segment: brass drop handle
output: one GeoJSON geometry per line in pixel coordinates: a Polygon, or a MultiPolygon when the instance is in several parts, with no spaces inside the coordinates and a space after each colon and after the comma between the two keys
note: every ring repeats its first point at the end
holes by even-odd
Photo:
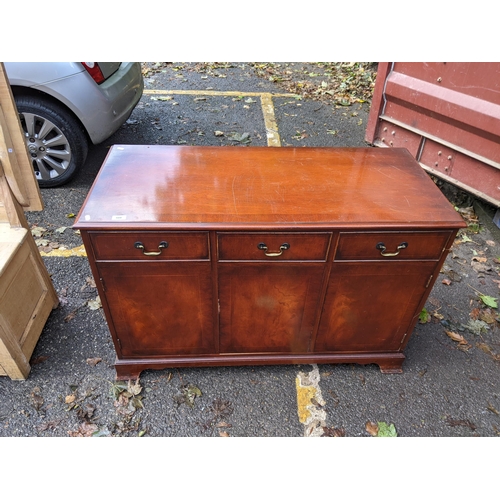
{"type": "Polygon", "coordinates": [[[380,242],[376,244],[376,249],[380,250],[380,254],[385,257],[393,257],[399,255],[400,251],[408,247],[408,243],[407,242],[403,242],[397,247],[396,252],[392,253],[385,253],[386,247],[384,243],[380,242]]]}
{"type": "Polygon", "coordinates": [[[157,256],[161,254],[163,249],[166,249],[168,246],[168,242],[162,240],[158,246],[159,251],[153,251],[151,252],[145,251],[145,248],[142,242],[139,241],[134,244],[135,249],[136,248],[142,250],[144,255],[149,256],[157,256]]]}
{"type": "Polygon", "coordinates": [[[287,250],[291,247],[288,243],[284,243],[280,246],[279,250],[281,251],[277,252],[268,252],[268,247],[264,244],[266,243],[259,243],[257,246],[258,249],[264,251],[266,256],[271,257],[277,257],[281,255],[282,255],[283,251],[287,250]]]}

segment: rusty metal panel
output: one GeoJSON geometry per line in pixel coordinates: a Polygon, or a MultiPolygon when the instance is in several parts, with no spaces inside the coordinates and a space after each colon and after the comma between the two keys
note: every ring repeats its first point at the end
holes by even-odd
{"type": "Polygon", "coordinates": [[[500,63],[462,63],[458,62],[444,63],[380,63],[365,138],[367,142],[379,147],[406,147],[428,172],[462,188],[491,203],[500,207],[500,63]]]}

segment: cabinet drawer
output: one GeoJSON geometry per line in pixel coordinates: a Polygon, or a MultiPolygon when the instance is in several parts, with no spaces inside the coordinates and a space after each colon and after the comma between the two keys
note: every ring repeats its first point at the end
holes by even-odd
{"type": "Polygon", "coordinates": [[[210,260],[208,232],[170,232],[154,231],[138,232],[119,231],[117,232],[89,232],[96,260],[210,260]]]}
{"type": "Polygon", "coordinates": [[[451,234],[450,231],[393,232],[392,232],[381,232],[345,233],[340,233],[339,242],[335,256],[335,260],[386,260],[390,259],[439,260],[443,250],[451,234]]]}
{"type": "Polygon", "coordinates": [[[219,260],[305,260],[325,261],[327,256],[331,237],[331,233],[218,233],[218,254],[219,260]]]}

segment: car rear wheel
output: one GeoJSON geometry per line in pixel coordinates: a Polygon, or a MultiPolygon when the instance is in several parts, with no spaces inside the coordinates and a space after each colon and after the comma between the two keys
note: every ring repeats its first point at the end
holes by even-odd
{"type": "Polygon", "coordinates": [[[28,96],[16,96],[15,100],[28,151],[39,186],[43,188],[59,186],[69,181],[84,163],[88,152],[88,142],[85,132],[79,122],[63,107],[52,102],[28,96]]]}

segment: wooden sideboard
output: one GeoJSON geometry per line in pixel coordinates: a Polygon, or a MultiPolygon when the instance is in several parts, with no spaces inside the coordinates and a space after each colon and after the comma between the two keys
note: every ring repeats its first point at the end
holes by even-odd
{"type": "Polygon", "coordinates": [[[113,145],[73,226],[80,229],[117,353],[116,368],[118,379],[136,378],[142,370],[171,367],[317,363],[376,363],[386,373],[402,372],[403,352],[458,229],[466,225],[437,187],[405,149],[147,146],[113,145]]]}

